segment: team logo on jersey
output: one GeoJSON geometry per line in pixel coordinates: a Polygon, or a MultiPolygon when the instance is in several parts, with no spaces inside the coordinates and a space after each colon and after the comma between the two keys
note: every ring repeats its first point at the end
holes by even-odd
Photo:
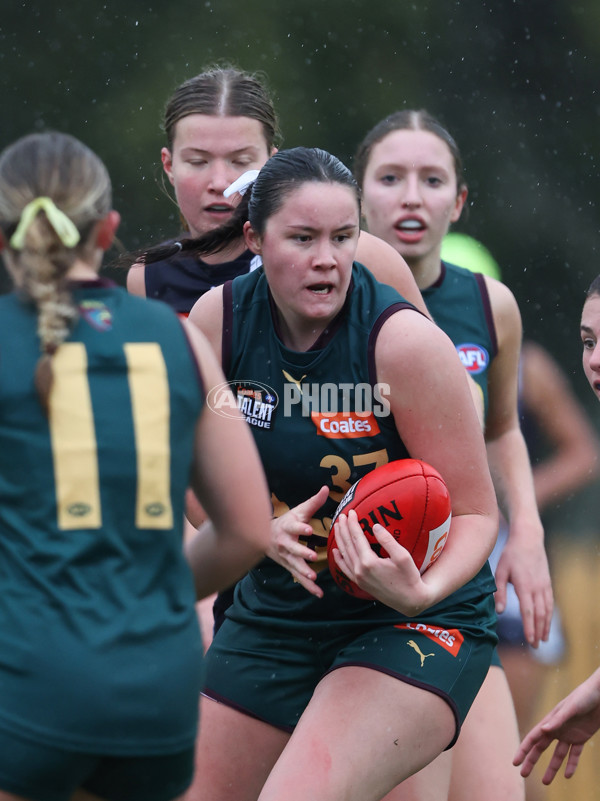
{"type": "Polygon", "coordinates": [[[238,381],[231,384],[237,403],[237,407],[250,425],[260,429],[270,430],[273,426],[278,399],[277,393],[265,384],[251,381],[238,381]]]}
{"type": "Polygon", "coordinates": [[[463,635],[456,629],[446,629],[438,627],[432,624],[410,622],[403,624],[397,624],[395,627],[402,630],[407,630],[422,634],[426,637],[440,645],[456,658],[464,641],[463,635]]]}
{"type": "Polygon", "coordinates": [[[83,300],[79,305],[80,314],[92,327],[99,331],[109,331],[112,327],[112,315],[108,307],[103,302],[95,300],[83,300]]]}
{"type": "Polygon", "coordinates": [[[488,351],[481,346],[473,343],[468,343],[456,346],[458,354],[463,365],[470,374],[478,374],[482,372],[488,367],[490,359],[488,351]]]}

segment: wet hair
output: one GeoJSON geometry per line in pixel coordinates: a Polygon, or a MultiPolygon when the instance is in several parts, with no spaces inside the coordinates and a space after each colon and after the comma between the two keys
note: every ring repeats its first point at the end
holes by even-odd
{"type": "Polygon", "coordinates": [[[586,296],[586,300],[596,295],[600,295],[600,275],[598,275],[591,283],[587,291],[586,296]]]}
{"type": "MultiPolygon", "coordinates": [[[[281,133],[273,101],[262,73],[250,73],[231,66],[212,66],[178,86],[168,100],[165,108],[163,124],[168,149],[172,152],[177,122],[192,114],[201,114],[226,117],[231,116],[253,119],[260,123],[268,155],[281,141],[281,133]]],[[[128,269],[135,263],[157,261],[168,258],[181,250],[189,250],[187,241],[157,245],[122,254],[113,264],[115,268],[128,269]]],[[[160,179],[164,193],[177,206],[162,171],[160,179]]],[[[190,227],[180,211],[180,221],[182,230],[187,232],[190,227]]]]}
{"type": "Polygon", "coordinates": [[[69,218],[79,232],[80,240],[73,248],[65,245],[41,208],[26,229],[22,248],[16,249],[7,244],[7,258],[18,281],[20,291],[37,309],[41,356],[36,369],[36,384],[42,405],[46,408],[52,380],[51,356],[67,337],[78,314],[64,277],[77,258],[89,260],[96,247],[89,234],[95,223],[107,215],[113,205],[110,179],[103,163],[89,148],[73,137],[62,133],[51,132],[25,136],[6,148],[0,155],[0,228],[8,244],[17,227],[24,208],[37,198],[47,197],[69,218]]]}
{"type": "Polygon", "coordinates": [[[350,170],[335,156],[319,148],[296,147],[278,152],[267,161],[252,184],[245,193],[229,220],[222,226],[208,232],[199,238],[182,240],[174,245],[162,246],[148,250],[144,259],[146,264],[161,260],[182,250],[190,255],[199,256],[216,253],[238,241],[243,235],[243,228],[246,221],[250,221],[253,229],[260,235],[264,234],[268,219],[280,209],[289,195],[303,184],[311,182],[335,184],[349,187],[355,194],[359,216],[360,212],[360,189],[350,170]]]}
{"type": "Polygon", "coordinates": [[[362,188],[367,167],[374,146],[380,142],[390,133],[399,130],[427,131],[435,135],[447,145],[453,158],[458,191],[466,187],[466,183],[461,155],[457,143],[445,127],[433,116],[425,110],[405,110],[394,112],[374,126],[366,135],[358,147],[354,159],[354,173],[358,183],[362,188]]]}
{"type": "Polygon", "coordinates": [[[213,66],[186,81],[177,87],[167,102],[164,114],[163,129],[166,135],[167,147],[172,151],[177,121],[192,114],[202,114],[214,116],[234,116],[245,117],[256,120],[261,124],[268,152],[280,142],[279,124],[272,99],[266,85],[266,81],[260,74],[246,72],[230,66],[226,67],[213,66]]]}

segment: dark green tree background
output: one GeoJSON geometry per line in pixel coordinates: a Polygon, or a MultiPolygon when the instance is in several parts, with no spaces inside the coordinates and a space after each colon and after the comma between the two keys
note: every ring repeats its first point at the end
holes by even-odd
{"type": "Polygon", "coordinates": [[[162,184],[159,153],[163,140],[160,124],[165,100],[176,85],[215,61],[229,61],[245,69],[265,71],[278,105],[285,146],[320,145],[350,163],[356,145],[368,128],[386,114],[401,107],[424,107],[440,117],[453,132],[463,152],[470,189],[468,218],[458,226],[485,242],[501,264],[504,278],[519,300],[527,335],[548,346],[570,375],[579,397],[597,418],[597,407],[581,376],[578,325],[584,290],[600,269],[598,257],[599,230],[600,4],[595,0],[275,0],[90,0],[80,3],[4,0],[0,24],[0,147],[33,130],[60,129],[80,137],[103,157],[113,177],[116,207],[123,213],[121,240],[131,250],[177,230],[178,215],[162,184]]]}

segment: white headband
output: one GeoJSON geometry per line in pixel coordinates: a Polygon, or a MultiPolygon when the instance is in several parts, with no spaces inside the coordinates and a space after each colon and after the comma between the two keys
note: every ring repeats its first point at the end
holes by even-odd
{"type": "Polygon", "coordinates": [[[227,198],[236,192],[243,196],[248,188],[256,179],[259,173],[259,170],[253,169],[245,172],[229,186],[223,191],[223,196],[227,198]]]}

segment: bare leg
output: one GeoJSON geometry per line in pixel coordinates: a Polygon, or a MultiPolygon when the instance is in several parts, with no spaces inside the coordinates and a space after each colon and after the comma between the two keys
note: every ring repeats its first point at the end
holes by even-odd
{"type": "Polygon", "coordinates": [[[344,667],[329,673],[319,684],[293,735],[267,780],[259,801],[368,801],[378,801],[397,784],[426,765],[443,751],[455,734],[455,720],[449,705],[437,695],[410,685],[381,672],[361,667],[344,667]]]}
{"type": "Polygon", "coordinates": [[[196,752],[196,766],[194,782],[184,797],[185,801],[256,801],[270,771],[289,739],[287,733],[224,705],[203,697],[201,704],[202,713],[196,752]]]}
{"type": "Polygon", "coordinates": [[[507,648],[499,649],[500,656],[509,685],[514,703],[520,732],[523,737],[535,722],[534,717],[543,681],[548,670],[547,666],[536,659],[526,645],[521,648],[507,648]]]}
{"type": "Polygon", "coordinates": [[[448,797],[451,775],[453,750],[449,750],[442,753],[428,765],[398,785],[381,800],[383,801],[439,801],[448,797]]]}
{"type": "Polygon", "coordinates": [[[449,801],[525,801],[524,783],[517,768],[512,765],[512,759],[519,743],[519,737],[516,717],[508,683],[503,669],[492,665],[463,725],[460,736],[452,751],[452,773],[449,801]]]}
{"type": "MultiPolygon", "coordinates": [[[[534,716],[537,710],[537,706],[544,679],[548,671],[548,667],[536,659],[527,646],[500,649],[500,655],[514,701],[520,735],[524,736],[535,723],[534,716]]],[[[539,776],[534,773],[525,779],[526,797],[528,801],[539,801],[547,796],[547,791],[541,783],[539,776]]]]}

